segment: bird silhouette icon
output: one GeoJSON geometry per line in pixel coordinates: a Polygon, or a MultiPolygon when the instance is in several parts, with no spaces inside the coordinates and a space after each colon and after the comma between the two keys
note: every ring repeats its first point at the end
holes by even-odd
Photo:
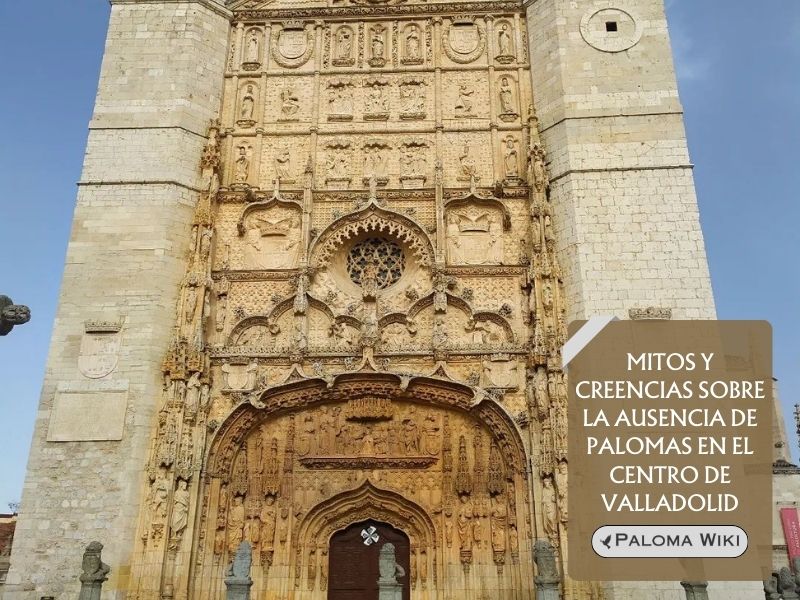
{"type": "Polygon", "coordinates": [[[612,536],[610,533],[604,540],[601,540],[601,542],[606,548],[610,550],[610,543],[612,536]]]}

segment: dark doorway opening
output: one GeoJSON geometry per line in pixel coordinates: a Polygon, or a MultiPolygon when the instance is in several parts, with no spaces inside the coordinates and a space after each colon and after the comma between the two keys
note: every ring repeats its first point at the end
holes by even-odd
{"type": "Polygon", "coordinates": [[[379,596],[378,580],[380,576],[379,569],[379,553],[384,544],[391,543],[395,546],[395,558],[406,574],[396,579],[402,586],[402,600],[410,600],[409,579],[410,542],[405,533],[389,525],[376,521],[364,521],[334,534],[330,542],[328,600],[378,600],[379,596]]]}

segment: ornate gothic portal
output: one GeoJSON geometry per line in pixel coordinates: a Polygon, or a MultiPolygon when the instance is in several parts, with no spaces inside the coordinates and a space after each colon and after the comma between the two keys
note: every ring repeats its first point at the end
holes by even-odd
{"type": "MultiPolygon", "coordinates": [[[[286,21],[282,10],[246,1],[235,13],[222,113],[211,126],[201,166],[203,191],[196,210],[189,258],[176,317],[175,338],[164,362],[164,401],[155,427],[129,591],[133,599],[223,599],[225,570],[242,540],[253,545],[253,597],[270,600],[365,598],[376,600],[524,599],[534,596],[533,545],[551,549],[562,574],[566,541],[566,394],[559,353],[565,334],[560,267],[555,258],[547,173],[530,91],[524,24],[518,4],[476,5],[472,14],[452,13],[448,4],[428,4],[418,17],[404,5],[290,9],[305,20],[286,21]]],[[[598,597],[594,589],[561,579],[570,598],[598,597]]],[[[548,582],[559,575],[548,566],[548,582]]]]}

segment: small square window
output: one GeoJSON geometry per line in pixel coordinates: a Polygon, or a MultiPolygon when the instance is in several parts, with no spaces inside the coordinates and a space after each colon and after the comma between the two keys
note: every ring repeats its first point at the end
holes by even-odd
{"type": "Polygon", "coordinates": [[[615,21],[607,21],[605,24],[607,33],[608,32],[617,32],[618,30],[618,23],[615,21]]]}

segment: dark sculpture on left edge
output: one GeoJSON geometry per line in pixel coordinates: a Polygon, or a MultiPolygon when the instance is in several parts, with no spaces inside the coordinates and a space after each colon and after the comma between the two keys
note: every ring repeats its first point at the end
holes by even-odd
{"type": "Polygon", "coordinates": [[[12,330],[15,325],[21,325],[27,323],[30,319],[31,315],[30,310],[27,306],[21,305],[15,305],[9,297],[4,295],[0,295],[0,336],[5,336],[12,330]]]}

